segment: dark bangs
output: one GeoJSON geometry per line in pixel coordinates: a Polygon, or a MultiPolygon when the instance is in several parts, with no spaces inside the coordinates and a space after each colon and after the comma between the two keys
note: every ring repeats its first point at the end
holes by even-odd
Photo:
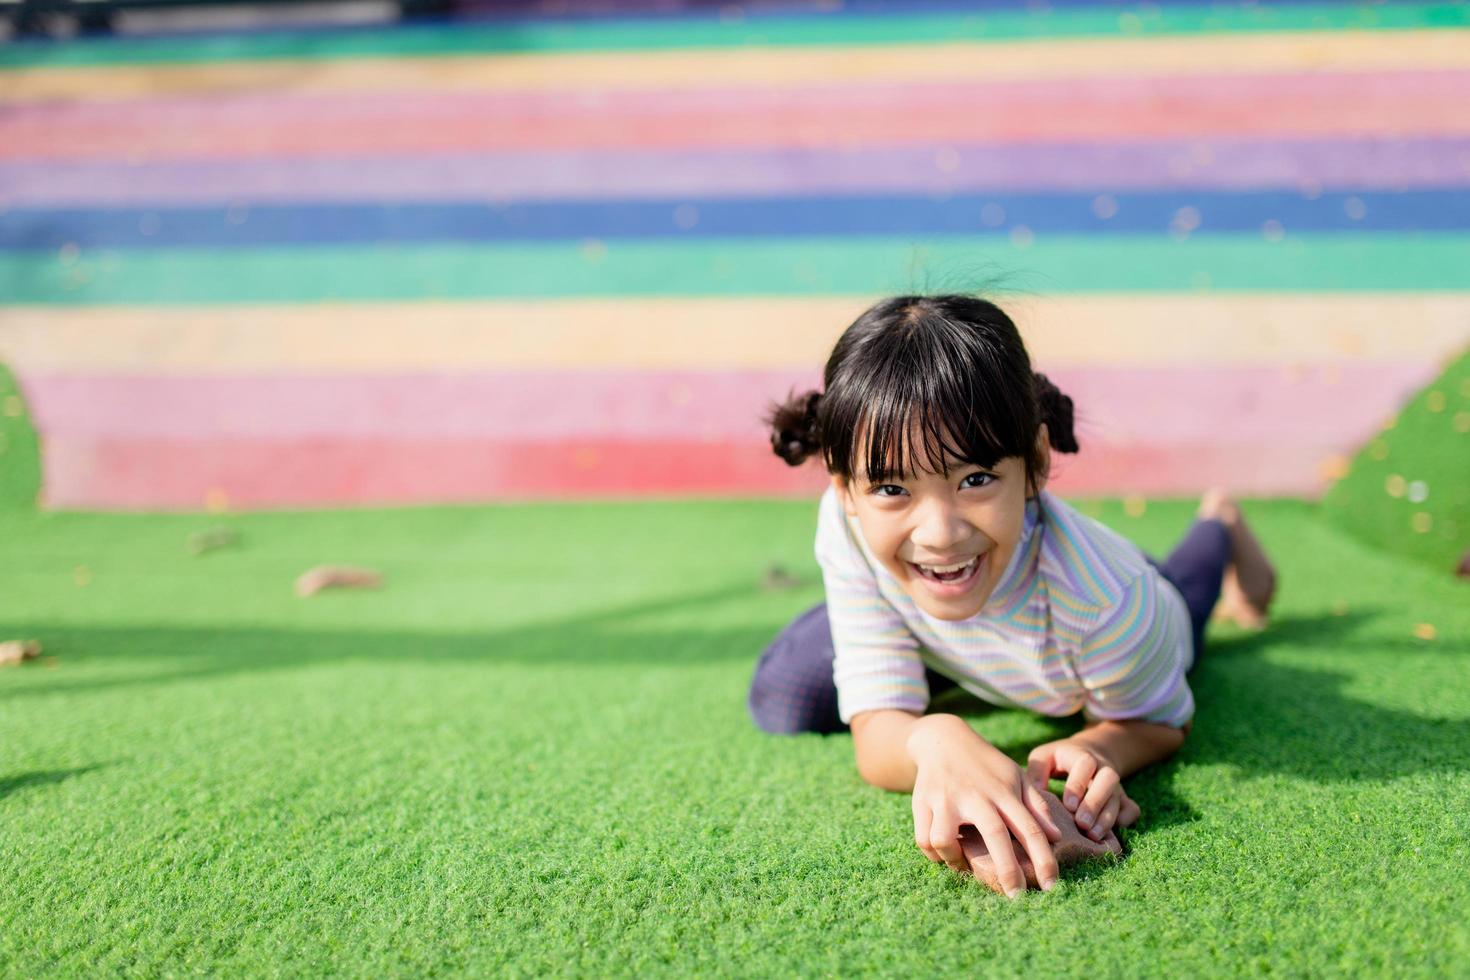
{"type": "Polygon", "coordinates": [[[1029,360],[1014,324],[995,304],[967,295],[895,297],[877,304],[859,317],[842,337],[827,364],[820,414],[823,454],[828,471],[850,480],[865,472],[872,482],[907,478],[919,470],[943,472],[945,465],[971,464],[989,468],[1010,455],[1022,457],[1029,477],[1039,419],[1029,360]]]}

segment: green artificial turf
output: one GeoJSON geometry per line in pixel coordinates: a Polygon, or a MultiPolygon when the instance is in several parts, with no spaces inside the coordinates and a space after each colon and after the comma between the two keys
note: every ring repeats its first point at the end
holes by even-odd
{"type": "MultiPolygon", "coordinates": [[[[652,502],[204,517],[0,512],[0,636],[40,637],[49,659],[0,673],[0,972],[9,975],[585,974],[1189,976],[1228,973],[1462,976],[1469,962],[1470,606],[1465,585],[1350,539],[1303,502],[1265,502],[1248,507],[1282,571],[1275,627],[1260,636],[1219,630],[1195,674],[1197,726],[1176,759],[1129,782],[1145,813],[1122,863],[1069,874],[1057,892],[1009,902],[925,860],[913,844],[909,797],[867,787],[854,770],[849,736],[768,737],[751,726],[742,701],[758,650],[788,618],[821,596],[810,554],[815,505],[805,502],[652,502]],[[293,597],[293,576],[321,561],[368,563],[386,573],[382,591],[293,597]],[[240,533],[238,546],[191,558],[186,536],[224,521],[240,533]],[[805,578],[795,590],[764,592],[759,582],[774,563],[805,578]]],[[[958,703],[985,735],[1014,754],[1075,724],[958,703]]],[[[1091,509],[1157,552],[1184,530],[1189,503],[1154,503],[1136,520],[1109,503],[1091,509]]]]}
{"type": "Polygon", "coordinates": [[[1450,362],[1442,374],[1418,393],[1352,460],[1348,474],[1333,486],[1323,500],[1324,511],[1333,524],[1371,544],[1413,558],[1446,575],[1454,574],[1462,556],[1470,555],[1470,352],[1469,348],[1450,362]]]}

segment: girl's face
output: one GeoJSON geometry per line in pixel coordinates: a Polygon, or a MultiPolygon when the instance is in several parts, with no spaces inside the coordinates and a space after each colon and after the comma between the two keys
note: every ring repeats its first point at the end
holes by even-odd
{"type": "MultiPolygon", "coordinates": [[[[944,621],[961,621],[977,615],[988,600],[1021,540],[1028,489],[1022,457],[1006,457],[990,468],[947,460],[947,471],[910,473],[908,478],[884,477],[874,480],[860,471],[849,484],[834,475],[833,485],[848,514],[855,516],[869,549],[924,612],[944,621]]],[[[1045,425],[1038,436],[1044,464],[1050,460],[1045,425]]],[[[1045,486],[1045,478],[1038,476],[1034,493],[1045,486]]]]}

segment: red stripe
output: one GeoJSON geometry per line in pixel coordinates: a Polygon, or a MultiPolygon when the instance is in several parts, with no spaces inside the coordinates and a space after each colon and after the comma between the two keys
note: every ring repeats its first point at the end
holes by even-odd
{"type": "MultiPolygon", "coordinates": [[[[533,444],[467,440],[404,443],[381,440],[322,440],[286,443],[244,440],[119,440],[99,442],[77,437],[48,440],[44,502],[54,508],[198,510],[220,494],[235,508],[444,503],[526,499],[626,498],[656,496],[815,496],[826,480],[817,463],[790,469],[763,446],[742,442],[575,440],[533,444]]],[[[1059,458],[1052,490],[1073,495],[1117,494],[1190,495],[1213,483],[1255,495],[1311,495],[1322,487],[1321,466],[1333,447],[1299,442],[1254,443],[1195,446],[1130,446],[1059,458]]]]}
{"type": "Polygon", "coordinates": [[[755,88],[732,91],[625,92],[610,96],[578,93],[394,96],[286,100],[270,98],[176,100],[168,103],[84,104],[9,110],[0,121],[0,159],[110,158],[130,161],[300,155],[568,148],[839,147],[980,141],[1093,140],[1202,136],[1454,135],[1470,132],[1470,72],[1407,72],[1163,77],[942,85],[849,86],[792,90],[755,88]]]}

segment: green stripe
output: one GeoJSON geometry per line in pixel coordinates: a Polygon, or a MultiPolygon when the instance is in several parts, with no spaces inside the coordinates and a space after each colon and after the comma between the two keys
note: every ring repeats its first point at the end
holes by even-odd
{"type": "Polygon", "coordinates": [[[862,294],[961,289],[1022,290],[1044,294],[1104,291],[1279,290],[1470,290],[1470,234],[1303,235],[1272,244],[1254,236],[1196,236],[1180,244],[1166,238],[1083,236],[1043,238],[1023,250],[995,237],[937,237],[918,247],[909,242],[853,238],[709,239],[672,243],[614,242],[589,256],[576,244],[527,244],[396,249],[372,247],[95,251],[66,266],[52,253],[0,253],[0,294],[12,303],[101,304],[174,304],[428,299],[862,294]]]}
{"type": "Polygon", "coordinates": [[[1118,37],[1317,30],[1454,28],[1470,25],[1470,6],[1458,3],[1378,5],[1308,4],[1279,7],[1170,7],[1120,11],[1116,8],[1073,8],[1034,13],[1009,11],[988,15],[858,16],[763,18],[743,23],[682,19],[465,26],[454,25],[337,33],[266,33],[226,37],[121,41],[97,40],[0,48],[0,67],[20,67],[203,62],[306,58],[321,59],[610,50],[647,50],[710,47],[883,44],[1083,37],[1118,37]]]}
{"type": "Polygon", "coordinates": [[[30,510],[35,509],[41,484],[40,452],[36,431],[25,405],[23,393],[6,366],[0,362],[0,513],[9,510],[30,510]]]}

